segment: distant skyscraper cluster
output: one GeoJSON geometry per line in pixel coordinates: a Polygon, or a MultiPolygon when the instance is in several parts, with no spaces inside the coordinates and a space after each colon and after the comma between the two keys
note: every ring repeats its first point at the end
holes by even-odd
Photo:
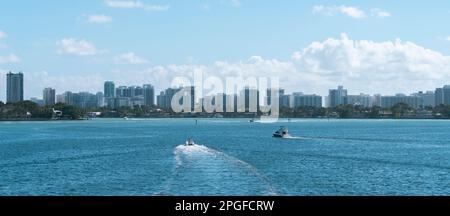
{"type": "Polygon", "coordinates": [[[442,88],[438,88],[434,91],[427,91],[425,92],[421,91],[414,93],[410,95],[401,94],[401,93],[395,95],[389,96],[374,95],[372,96],[365,94],[361,93],[360,95],[348,95],[347,90],[340,86],[336,89],[331,89],[327,98],[326,97],[327,107],[335,107],[341,105],[357,105],[361,106],[366,107],[378,106],[384,108],[390,108],[400,103],[404,103],[415,109],[427,107],[435,107],[441,105],[450,105],[450,85],[447,85],[442,88]]]}
{"type": "MultiPolygon", "coordinates": [[[[284,89],[268,89],[265,97],[261,102],[260,97],[260,92],[256,89],[247,87],[243,89],[237,94],[232,94],[228,95],[223,93],[205,96],[197,101],[195,95],[197,90],[193,86],[185,88],[167,88],[155,97],[155,89],[153,85],[147,84],[140,86],[116,86],[113,81],[106,81],[104,84],[104,91],[94,94],[87,92],[81,92],[75,93],[68,91],[56,96],[56,90],[50,87],[43,89],[42,99],[32,98],[30,100],[42,106],[51,106],[57,103],[63,103],[85,109],[101,107],[107,107],[113,109],[123,107],[152,106],[156,105],[162,108],[170,109],[172,106],[172,99],[179,91],[187,89],[190,94],[191,112],[196,107],[206,102],[220,108],[219,111],[226,112],[232,110],[243,112],[255,112],[259,111],[261,105],[270,105],[273,101],[271,92],[276,92],[279,99],[279,107],[284,108],[311,107],[335,107],[343,105],[352,105],[366,107],[378,106],[384,108],[390,108],[400,103],[404,103],[416,109],[427,107],[435,107],[441,105],[450,105],[450,85],[444,86],[433,91],[419,92],[410,95],[400,94],[389,96],[361,94],[353,95],[348,94],[348,90],[339,85],[336,89],[330,89],[327,97],[323,100],[322,96],[314,94],[305,94],[301,92],[295,92],[291,94],[286,94],[284,89]],[[241,110],[237,107],[238,101],[244,101],[245,105],[241,110]],[[233,101],[234,107],[227,107],[228,101],[233,101]],[[255,97],[255,102],[249,99],[255,97]]],[[[6,103],[16,103],[24,100],[24,74],[8,72],[6,82],[6,103]]],[[[180,104],[184,104],[181,98],[180,104]]]]}
{"type": "Polygon", "coordinates": [[[154,88],[152,85],[148,84],[143,85],[143,87],[139,86],[123,86],[115,87],[115,83],[111,81],[107,81],[104,85],[104,94],[105,106],[113,109],[123,107],[147,106],[151,106],[155,105],[154,100],[155,97],[154,88]]]}

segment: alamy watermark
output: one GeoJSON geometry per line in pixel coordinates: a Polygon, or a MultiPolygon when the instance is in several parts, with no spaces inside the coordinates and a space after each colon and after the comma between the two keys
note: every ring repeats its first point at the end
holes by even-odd
{"type": "Polygon", "coordinates": [[[177,77],[173,79],[171,86],[181,86],[179,90],[173,95],[171,102],[171,107],[173,111],[178,113],[185,112],[197,113],[201,112],[212,113],[231,113],[235,112],[242,113],[261,113],[261,121],[270,122],[274,122],[278,121],[279,113],[279,77],[231,77],[221,78],[214,76],[204,77],[203,72],[193,72],[193,79],[186,77],[177,77]]]}

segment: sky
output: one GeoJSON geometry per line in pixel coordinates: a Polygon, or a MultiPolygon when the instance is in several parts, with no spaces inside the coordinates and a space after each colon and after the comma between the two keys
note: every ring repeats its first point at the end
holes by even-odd
{"type": "Polygon", "coordinates": [[[392,94],[431,90],[450,83],[450,1],[396,1],[388,0],[366,1],[328,1],[217,0],[88,0],[66,1],[44,0],[38,1],[17,0],[0,2],[0,100],[5,100],[5,74],[9,71],[25,73],[25,98],[42,97],[42,89],[53,86],[59,95],[65,91],[102,91],[104,81],[109,80],[115,81],[116,85],[132,85],[153,84],[158,91],[168,87],[175,76],[191,76],[194,71],[201,71],[207,76],[250,76],[279,77],[281,85],[289,92],[315,93],[326,95],[329,89],[343,84],[351,94],[370,93],[392,94]]]}

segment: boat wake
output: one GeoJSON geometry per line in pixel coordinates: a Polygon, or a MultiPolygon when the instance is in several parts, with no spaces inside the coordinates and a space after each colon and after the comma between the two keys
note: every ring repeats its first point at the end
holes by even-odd
{"type": "Polygon", "coordinates": [[[300,137],[288,135],[289,136],[287,136],[282,139],[288,139],[303,140],[308,140],[309,138],[304,137],[300,137]]]}
{"type": "Polygon", "coordinates": [[[257,168],[243,161],[219,151],[200,145],[189,146],[181,145],[174,148],[174,153],[175,165],[170,177],[165,183],[161,191],[156,195],[249,195],[277,195],[276,191],[267,177],[259,172],[257,168]]]}

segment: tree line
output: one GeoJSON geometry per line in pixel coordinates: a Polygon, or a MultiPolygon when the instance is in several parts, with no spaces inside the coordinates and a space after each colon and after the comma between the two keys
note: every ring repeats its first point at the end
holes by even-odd
{"type": "MultiPolygon", "coordinates": [[[[215,113],[211,114],[203,113],[174,113],[171,109],[167,109],[155,106],[146,106],[124,107],[116,109],[111,109],[106,107],[83,109],[73,106],[61,103],[51,106],[42,106],[30,101],[24,101],[22,102],[5,104],[0,101],[0,119],[4,120],[13,119],[58,119],[75,120],[86,117],[91,113],[102,113],[96,117],[111,118],[121,118],[125,117],[146,118],[171,117],[214,117],[218,115],[222,116],[226,118],[247,117],[262,115],[262,113],[255,114],[251,113],[215,113]],[[54,110],[62,111],[62,116],[55,116],[54,110]]],[[[450,118],[450,106],[446,105],[442,105],[435,107],[427,107],[420,109],[415,109],[404,103],[400,103],[388,109],[375,106],[373,107],[366,107],[350,105],[344,105],[332,108],[316,107],[302,107],[290,108],[284,107],[280,108],[280,117],[285,118],[365,118],[373,119],[384,118],[450,118]]]]}

